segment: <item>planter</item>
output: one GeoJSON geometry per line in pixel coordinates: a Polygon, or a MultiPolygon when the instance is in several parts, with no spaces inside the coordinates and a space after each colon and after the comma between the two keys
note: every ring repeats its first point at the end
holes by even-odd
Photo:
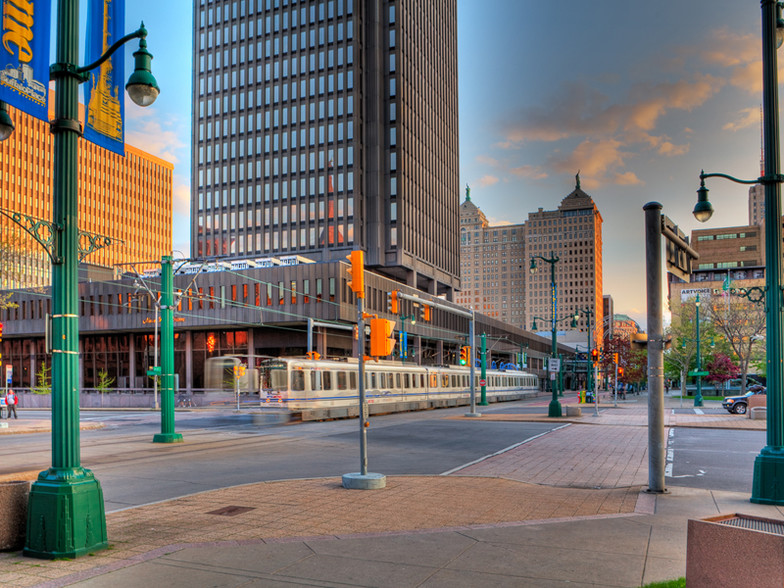
{"type": "Polygon", "coordinates": [[[27,481],[10,481],[8,482],[0,482],[0,551],[15,551],[24,548],[28,500],[31,482],[27,481]]]}

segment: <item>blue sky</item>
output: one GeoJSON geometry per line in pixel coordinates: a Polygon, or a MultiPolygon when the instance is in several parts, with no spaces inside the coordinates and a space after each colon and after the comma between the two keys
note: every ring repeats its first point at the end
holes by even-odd
{"type": "MultiPolygon", "coordinates": [[[[537,208],[554,209],[574,187],[574,174],[581,169],[582,188],[594,198],[604,218],[604,290],[615,298],[616,310],[645,322],[643,204],[653,200],[663,203],[664,212],[688,232],[699,224],[692,217],[700,168],[750,179],[759,176],[761,80],[759,3],[733,0],[659,0],[652,2],[609,0],[548,2],[539,0],[458,0],[461,175],[461,202],[465,183],[472,185],[472,199],[494,223],[522,223],[537,208]]],[[[146,110],[127,103],[127,141],[175,163],[174,247],[188,254],[192,51],[192,1],[128,0],[125,24],[130,31],[143,19],[149,31],[149,50],[154,54],[153,69],[162,92],[158,101],[146,110]]],[[[744,225],[748,222],[746,187],[715,179],[708,184],[716,212],[708,226],[744,225]]],[[[128,72],[132,66],[131,50],[126,50],[128,72]]]]}

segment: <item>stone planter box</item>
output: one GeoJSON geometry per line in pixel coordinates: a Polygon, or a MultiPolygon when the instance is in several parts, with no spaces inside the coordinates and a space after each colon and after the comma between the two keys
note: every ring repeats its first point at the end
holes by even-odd
{"type": "Polygon", "coordinates": [[[8,482],[0,482],[0,551],[15,551],[24,548],[28,500],[31,482],[27,481],[10,481],[8,482]]]}
{"type": "Polygon", "coordinates": [[[686,582],[687,588],[734,586],[752,586],[756,588],[781,588],[784,584],[784,521],[740,514],[729,514],[697,520],[688,520],[686,582]]]}
{"type": "Polygon", "coordinates": [[[577,406],[569,405],[565,405],[565,416],[570,417],[579,417],[582,415],[582,411],[581,407],[577,406]]]}

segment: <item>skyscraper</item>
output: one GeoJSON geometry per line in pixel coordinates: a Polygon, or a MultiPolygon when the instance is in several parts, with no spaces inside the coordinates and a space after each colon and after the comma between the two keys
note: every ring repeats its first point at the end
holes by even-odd
{"type": "Polygon", "coordinates": [[[433,294],[452,294],[459,281],[456,1],[452,0],[417,2],[410,0],[200,0],[195,3],[193,145],[192,257],[300,254],[317,261],[341,259],[352,249],[364,249],[368,267],[433,294]]]}

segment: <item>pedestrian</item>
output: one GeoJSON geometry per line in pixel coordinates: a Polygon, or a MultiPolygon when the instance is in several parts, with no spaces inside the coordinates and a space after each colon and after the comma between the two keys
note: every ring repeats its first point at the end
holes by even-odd
{"type": "Polygon", "coordinates": [[[10,419],[12,412],[15,419],[17,419],[16,406],[18,403],[18,398],[11,389],[6,395],[7,413],[7,418],[10,419]]]}

